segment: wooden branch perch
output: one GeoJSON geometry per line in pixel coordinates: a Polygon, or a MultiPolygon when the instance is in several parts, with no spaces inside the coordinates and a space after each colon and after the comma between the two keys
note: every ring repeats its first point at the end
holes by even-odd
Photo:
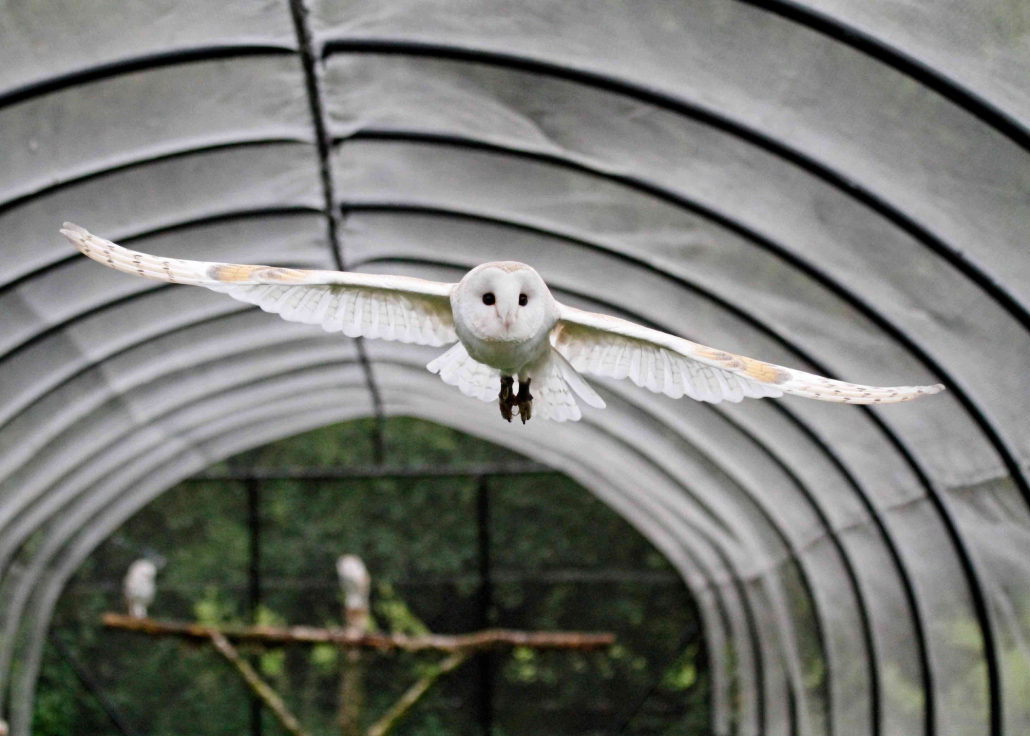
{"type": "Polygon", "coordinates": [[[252,626],[248,627],[214,627],[197,624],[130,617],[122,614],[105,613],[101,619],[105,627],[159,636],[172,636],[203,641],[211,639],[214,632],[232,641],[267,645],[329,643],[345,647],[358,647],[381,650],[403,650],[410,651],[433,650],[445,652],[456,652],[460,650],[480,650],[503,647],[524,646],[536,649],[569,649],[588,650],[610,646],[615,640],[614,633],[546,632],[532,632],[495,629],[460,635],[436,635],[412,636],[354,632],[338,628],[326,629],[299,626],[287,627],[252,626]]]}
{"type": "Polygon", "coordinates": [[[308,736],[298,721],[289,710],[279,695],[268,685],[262,680],[248,662],[242,658],[221,632],[215,630],[211,630],[209,637],[216,649],[234,666],[251,689],[267,706],[276,716],[284,727],[295,736],[308,736]]]}
{"type": "Polygon", "coordinates": [[[408,689],[394,705],[374,724],[368,730],[366,736],[385,736],[422,697],[439,678],[457,668],[469,658],[473,652],[469,649],[463,649],[454,652],[408,689]]]}

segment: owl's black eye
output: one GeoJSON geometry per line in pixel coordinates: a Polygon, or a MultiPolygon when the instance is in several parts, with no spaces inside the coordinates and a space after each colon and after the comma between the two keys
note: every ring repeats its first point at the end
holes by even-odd
{"type": "Polygon", "coordinates": [[[488,292],[483,295],[482,300],[485,305],[489,306],[495,304],[495,294],[488,292]]]}
{"type": "Polygon", "coordinates": [[[518,301],[519,306],[525,306],[528,302],[528,298],[526,294],[520,294],[518,301]]]}

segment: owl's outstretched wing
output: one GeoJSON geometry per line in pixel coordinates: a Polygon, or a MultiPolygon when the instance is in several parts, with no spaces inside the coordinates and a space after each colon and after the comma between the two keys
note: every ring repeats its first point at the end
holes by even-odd
{"type": "Polygon", "coordinates": [[[906,401],[941,391],[944,385],[922,386],[875,387],[843,382],[714,349],[618,318],[560,305],[560,320],[552,333],[552,343],[577,371],[617,379],[628,378],[641,387],[676,398],[686,395],[697,400],[715,403],[723,400],[738,402],[745,397],[776,397],[789,394],[825,401],[858,404],[892,403],[906,401]]]}
{"type": "Polygon", "coordinates": [[[86,256],[112,268],[138,276],[173,283],[202,286],[278,314],[286,320],[319,325],[328,332],[342,332],[351,337],[375,338],[435,346],[447,344],[457,340],[449,297],[454,285],[406,277],[334,271],[303,270],[255,265],[243,265],[164,258],[128,250],[70,223],[65,223],[61,232],[86,256]]]}

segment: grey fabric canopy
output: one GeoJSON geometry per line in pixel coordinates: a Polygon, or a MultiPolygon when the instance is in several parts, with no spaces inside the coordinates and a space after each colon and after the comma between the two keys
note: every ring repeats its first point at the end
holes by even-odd
{"type": "Polygon", "coordinates": [[[29,734],[36,676],[53,606],[76,566],[127,517],[178,481],[233,453],[307,429],[378,412],[426,417],[512,448],[566,472],[624,515],[674,563],[700,603],[713,675],[713,731],[718,734],[1024,734],[1030,732],[1030,263],[1030,6],[998,0],[894,3],[886,0],[562,0],[312,0],[189,0],[10,0],[0,8],[0,707],[17,736],[29,734]],[[713,406],[655,396],[626,383],[598,382],[608,410],[586,410],[582,423],[507,425],[491,406],[463,397],[423,368],[440,350],[354,341],[277,319],[210,292],[129,278],[86,261],[56,231],[65,219],[142,251],[187,258],[403,273],[450,281],[483,260],[514,259],[533,264],[565,303],[624,316],[713,346],[847,380],[881,384],[946,383],[948,392],[916,403],[870,409],[788,399],[713,406]]]}

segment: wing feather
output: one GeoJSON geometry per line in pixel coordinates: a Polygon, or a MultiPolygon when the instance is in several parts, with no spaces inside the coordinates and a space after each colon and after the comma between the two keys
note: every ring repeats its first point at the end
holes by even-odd
{"type": "Polygon", "coordinates": [[[85,255],[111,268],[138,276],[173,283],[202,286],[279,315],[289,321],[320,325],[328,332],[342,332],[350,337],[376,338],[436,346],[457,341],[449,298],[453,285],[406,277],[333,271],[307,270],[163,258],[133,251],[96,236],[70,222],[60,231],[85,255]]]}
{"type": "Polygon", "coordinates": [[[722,401],[738,402],[745,398],[777,397],[786,393],[824,401],[861,404],[903,402],[942,391],[944,385],[877,387],[843,382],[714,349],[615,317],[580,310],[560,304],[560,319],[551,336],[553,347],[564,356],[575,370],[616,379],[628,378],[637,385],[676,398],[686,395],[694,399],[715,403],[722,401]]]}

